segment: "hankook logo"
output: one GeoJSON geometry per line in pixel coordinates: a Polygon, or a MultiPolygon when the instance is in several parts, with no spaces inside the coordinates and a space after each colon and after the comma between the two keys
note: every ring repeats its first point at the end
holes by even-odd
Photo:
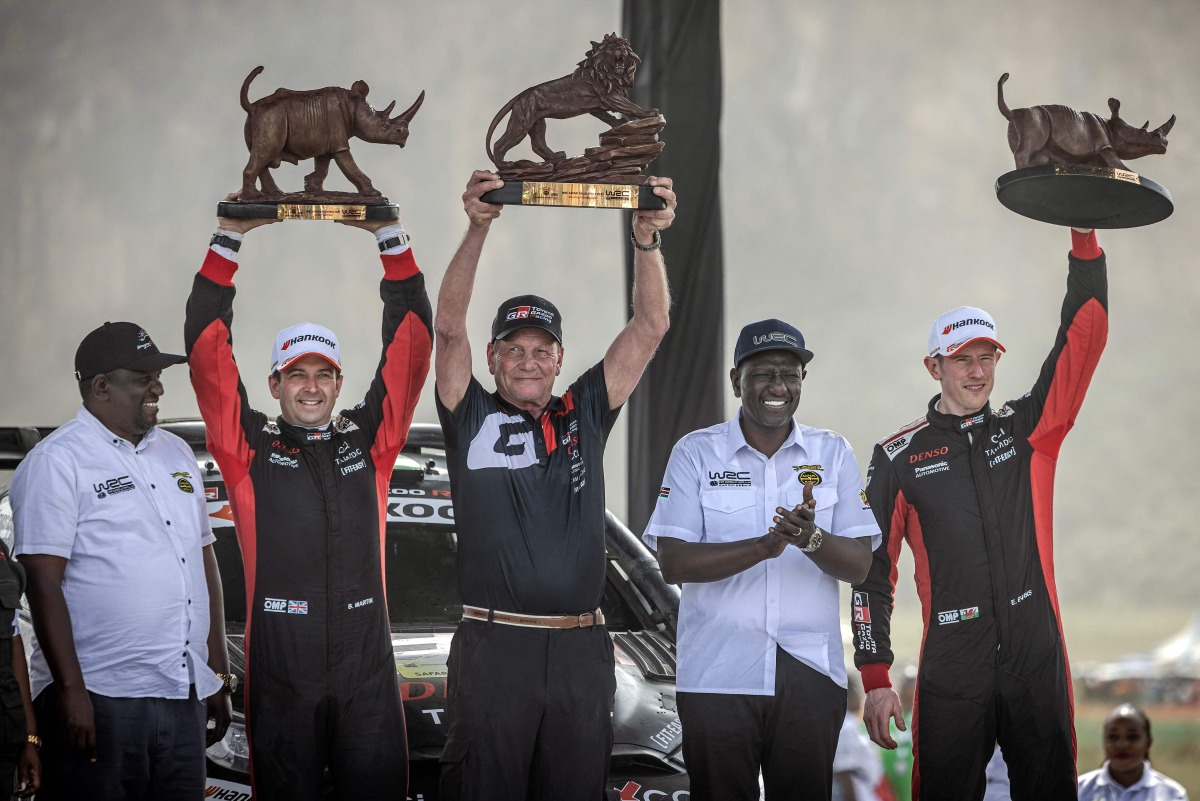
{"type": "Polygon", "coordinates": [[[279,350],[284,351],[290,348],[291,345],[308,341],[316,342],[324,345],[332,349],[337,347],[335,343],[327,338],[316,334],[303,334],[286,341],[279,350]]]}
{"type": "Polygon", "coordinates": [[[946,326],[942,332],[942,336],[948,334],[952,331],[968,325],[981,325],[994,331],[994,325],[987,320],[980,318],[969,318],[957,321],[946,326]]]}

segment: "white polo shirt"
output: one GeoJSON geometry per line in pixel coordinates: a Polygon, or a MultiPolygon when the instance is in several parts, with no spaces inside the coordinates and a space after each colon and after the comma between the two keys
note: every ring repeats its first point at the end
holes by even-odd
{"type": "Polygon", "coordinates": [[[1079,801],[1187,801],[1188,795],[1185,789],[1177,782],[1153,769],[1148,761],[1144,762],[1142,777],[1127,788],[1122,787],[1111,777],[1107,760],[1101,768],[1078,777],[1079,801]]]}
{"type": "MultiPolygon", "coordinates": [[[[137,446],[111,432],[82,406],[76,417],[39,443],[16,469],[11,490],[15,532],[14,554],[45,554],[68,559],[62,586],[71,619],[75,647],[87,690],[109,697],[187,698],[193,679],[200,699],[217,692],[222,685],[208,666],[209,601],[201,548],[214,541],[205,508],[202,479],[192,449],[178,437],[156,428],[147,433],[137,446]]],[[[31,691],[35,697],[53,680],[39,645],[30,659],[31,691]]]]}
{"type": "MultiPolygon", "coordinates": [[[[739,424],[739,418],[686,435],[673,448],[657,503],[643,538],[655,550],[659,536],[691,542],[728,542],[756,538],[768,532],[777,506],[791,508],[803,502],[804,483],[812,483],[817,525],[832,535],[852,538],[871,537],[872,550],[882,541],[865,496],[859,469],[848,441],[836,433],[794,423],[784,444],[770,460],[747,444],[739,424]]],[[[788,546],[781,555],[721,581],[684,584],[679,615],[677,685],[680,691],[757,695],[774,695],[776,645],[845,688],[846,676],[840,631],[838,581],[822,571],[799,548],[788,546]]]]}

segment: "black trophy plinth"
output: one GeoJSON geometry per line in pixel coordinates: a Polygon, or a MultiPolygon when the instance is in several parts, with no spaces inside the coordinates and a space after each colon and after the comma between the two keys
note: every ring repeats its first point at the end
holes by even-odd
{"type": "Polygon", "coordinates": [[[1174,208],[1170,194],[1164,187],[1145,177],[1131,171],[1105,167],[1074,165],[1043,165],[1014,170],[1003,175],[994,184],[998,199],[1007,208],[1019,214],[1042,222],[1079,228],[1109,229],[1139,227],[1159,222],[1172,214],[1174,208]]]}
{"type": "Polygon", "coordinates": [[[666,201],[654,194],[652,185],[627,184],[505,180],[503,187],[484,193],[482,197],[483,202],[504,205],[549,206],[646,210],[660,210],[666,208],[666,201]]]}

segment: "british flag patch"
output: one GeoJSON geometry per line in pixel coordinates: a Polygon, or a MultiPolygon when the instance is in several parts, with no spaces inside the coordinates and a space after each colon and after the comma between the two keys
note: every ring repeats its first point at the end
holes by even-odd
{"type": "Polygon", "coordinates": [[[308,615],[308,601],[299,601],[289,600],[288,603],[287,614],[295,614],[308,615]]]}

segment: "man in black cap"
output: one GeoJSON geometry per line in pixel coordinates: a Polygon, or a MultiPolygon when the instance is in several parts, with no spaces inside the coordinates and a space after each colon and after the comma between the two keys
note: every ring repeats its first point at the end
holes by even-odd
{"type": "Polygon", "coordinates": [[[602,798],[612,744],[613,647],[598,610],[605,574],[603,449],[620,408],[633,390],[669,324],[669,296],[659,234],[673,222],[675,201],[670,179],[650,178],[655,194],[667,201],[665,210],[634,212],[632,236],[635,251],[633,314],[602,359],[557,397],[552,390],[563,363],[561,316],[553,304],[537,295],[522,295],[501,303],[492,326],[486,357],[497,391],[489,393],[473,376],[466,318],[482,244],[501,207],[483,202],[480,195],[503,185],[492,172],[475,171],[462,198],[470,226],[442,281],[435,318],[437,405],[445,439],[459,538],[459,589],[465,616],[454,637],[448,664],[448,739],[443,754],[442,795],[456,799],[516,799],[531,793],[562,800],[602,798]]]}
{"type": "Polygon", "coordinates": [[[199,474],[192,449],[182,439],[157,428],[162,369],[185,361],[185,357],[160,352],[145,330],[131,322],[106,323],[85,336],[75,356],[75,373],[83,403],[76,417],[38,444],[16,470],[11,493],[16,539],[15,553],[29,574],[28,597],[38,643],[30,660],[30,680],[43,747],[43,780],[38,799],[195,799],[204,794],[205,747],[223,736],[230,720],[229,673],[220,578],[199,474]],[[216,722],[206,738],[206,717],[216,722]]]}
{"type": "Polygon", "coordinates": [[[833,780],[832,764],[846,710],[846,682],[838,609],[839,582],[860,581],[868,571],[880,531],[864,498],[862,479],[850,445],[838,434],[794,422],[810,353],[799,330],[780,320],[770,319],[744,326],[738,339],[729,380],[742,408],[733,420],[690,433],[675,444],[644,540],[657,551],[665,580],[683,585],[678,626],[677,700],[692,799],[758,799],[760,770],[767,798],[830,798],[833,780]]]}

